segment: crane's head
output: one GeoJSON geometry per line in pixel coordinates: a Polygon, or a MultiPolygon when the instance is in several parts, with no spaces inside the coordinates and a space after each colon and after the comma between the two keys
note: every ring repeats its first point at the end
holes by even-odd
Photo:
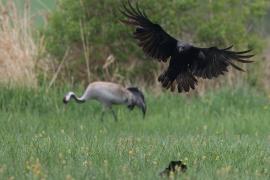
{"type": "Polygon", "coordinates": [[[134,98],[133,97],[133,102],[127,107],[132,110],[135,107],[133,106],[137,106],[142,110],[143,116],[144,118],[145,116],[145,114],[147,109],[144,96],[142,92],[136,87],[130,87],[126,89],[128,90],[132,93],[134,98]]]}
{"type": "Polygon", "coordinates": [[[63,103],[66,104],[69,102],[72,96],[76,96],[75,95],[73,92],[69,92],[64,96],[63,101],[63,103]]]}

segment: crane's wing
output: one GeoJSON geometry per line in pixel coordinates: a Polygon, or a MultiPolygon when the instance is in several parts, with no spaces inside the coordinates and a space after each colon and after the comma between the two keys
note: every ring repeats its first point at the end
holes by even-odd
{"type": "Polygon", "coordinates": [[[177,40],[172,37],[167,33],[164,31],[160,25],[152,23],[148,18],[144,11],[141,11],[138,6],[138,3],[134,8],[129,1],[127,3],[123,3],[123,9],[119,11],[127,18],[126,20],[122,20],[123,23],[137,27],[134,33],[134,38],[138,40],[139,42],[139,46],[143,48],[144,53],[148,55],[153,58],[164,61],[165,62],[172,54],[174,49],[176,48],[177,40]]]}
{"type": "Polygon", "coordinates": [[[216,47],[205,48],[201,48],[193,47],[189,50],[190,56],[190,61],[189,68],[193,75],[199,77],[210,79],[214,77],[216,77],[223,74],[228,71],[228,66],[230,65],[236,69],[240,71],[244,71],[243,69],[233,63],[236,62],[245,63],[249,63],[254,62],[246,59],[248,59],[254,56],[255,55],[249,54],[252,50],[251,49],[244,51],[239,51],[239,52],[231,50],[232,46],[231,46],[224,49],[220,49],[216,47]]]}

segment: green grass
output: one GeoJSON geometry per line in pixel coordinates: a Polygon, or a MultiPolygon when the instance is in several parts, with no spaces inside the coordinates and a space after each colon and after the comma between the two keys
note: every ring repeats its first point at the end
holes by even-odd
{"type": "Polygon", "coordinates": [[[180,175],[180,179],[270,179],[270,106],[268,97],[246,88],[234,90],[224,90],[216,92],[211,92],[202,97],[195,97],[189,98],[174,94],[164,94],[158,98],[148,94],[147,98],[148,112],[144,120],[139,110],[129,111],[124,107],[115,107],[120,122],[114,122],[110,114],[106,115],[103,123],[99,121],[101,106],[94,101],[79,105],[73,102],[64,107],[61,99],[68,89],[55,89],[46,94],[43,90],[38,91],[18,89],[0,88],[0,179],[6,179],[13,176],[17,179],[67,179],[72,177],[76,179],[154,179],[158,178],[158,173],[164,169],[171,160],[181,159],[188,165],[187,173],[180,175]]]}

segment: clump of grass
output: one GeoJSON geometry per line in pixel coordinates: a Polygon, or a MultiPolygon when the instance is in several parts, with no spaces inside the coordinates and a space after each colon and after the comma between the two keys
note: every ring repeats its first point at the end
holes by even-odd
{"type": "Polygon", "coordinates": [[[5,3],[0,2],[0,83],[23,86],[31,87],[35,87],[37,84],[37,75],[35,71],[35,67],[38,54],[39,48],[37,44],[34,40],[32,34],[31,19],[29,2],[27,0],[24,5],[23,11],[19,11],[15,4],[14,0],[10,0],[5,3]]]}

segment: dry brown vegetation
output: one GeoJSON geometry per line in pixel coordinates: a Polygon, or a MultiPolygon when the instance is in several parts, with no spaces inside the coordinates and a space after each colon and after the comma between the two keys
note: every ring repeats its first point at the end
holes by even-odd
{"type": "Polygon", "coordinates": [[[23,13],[19,13],[19,12],[15,5],[14,1],[11,0],[6,3],[0,2],[0,82],[5,84],[31,87],[35,87],[37,84],[37,75],[35,71],[35,67],[37,62],[37,58],[39,50],[39,45],[37,45],[33,38],[32,30],[30,12],[30,8],[26,2],[23,13]]]}

